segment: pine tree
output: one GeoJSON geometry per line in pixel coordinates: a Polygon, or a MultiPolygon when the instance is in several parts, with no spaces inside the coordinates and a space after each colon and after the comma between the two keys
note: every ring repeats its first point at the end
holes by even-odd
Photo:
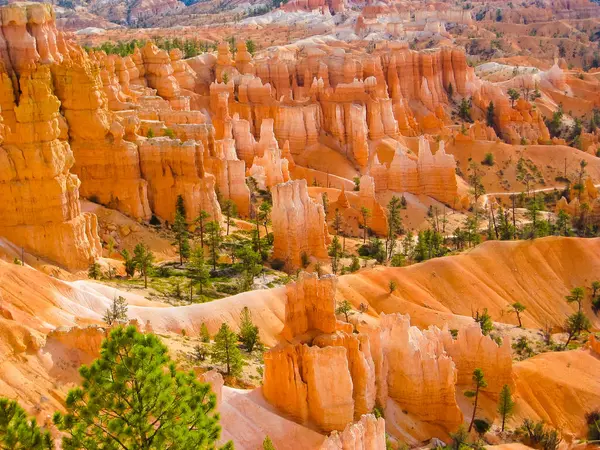
{"type": "Polygon", "coordinates": [[[467,432],[471,432],[475,420],[478,404],[478,400],[479,394],[481,389],[487,388],[487,383],[484,377],[484,373],[480,368],[476,368],[473,373],[472,379],[475,386],[475,391],[467,391],[464,393],[466,397],[474,398],[474,405],[473,412],[470,424],[467,432]]]}
{"type": "Polygon", "coordinates": [[[198,225],[198,229],[200,233],[200,239],[201,247],[204,247],[204,236],[205,232],[206,220],[211,217],[210,216],[205,210],[202,210],[199,215],[195,220],[195,221],[198,225]]]}
{"type": "Polygon", "coordinates": [[[252,249],[251,245],[246,244],[237,250],[235,254],[239,260],[239,264],[241,268],[243,276],[243,287],[245,291],[251,289],[254,282],[255,277],[260,274],[263,269],[262,260],[261,256],[252,249]]]}
{"type": "Polygon", "coordinates": [[[25,412],[16,401],[4,398],[0,398],[0,449],[7,450],[54,450],[54,445],[49,432],[40,430],[35,419],[27,417],[25,412]]]}
{"type": "Polygon", "coordinates": [[[270,221],[272,206],[270,202],[263,201],[259,207],[259,210],[257,218],[261,223],[264,227],[265,231],[265,235],[267,238],[269,234],[268,231],[268,225],[270,221]]]}
{"type": "Polygon", "coordinates": [[[337,274],[340,258],[342,254],[342,248],[337,235],[333,239],[328,249],[328,253],[331,259],[331,266],[333,274],[337,274]]]}
{"type": "Polygon", "coordinates": [[[233,222],[231,218],[237,216],[237,208],[235,203],[231,199],[227,199],[223,204],[222,212],[225,214],[226,232],[227,237],[230,231],[230,226],[233,222]]]}
{"type": "Polygon", "coordinates": [[[519,302],[516,302],[511,305],[512,308],[512,312],[515,312],[517,316],[518,324],[519,322],[519,327],[522,328],[522,323],[520,314],[524,312],[527,309],[524,305],[519,302]]]}
{"type": "Polygon", "coordinates": [[[385,246],[386,250],[386,257],[388,260],[392,258],[396,245],[396,241],[397,235],[402,231],[402,219],[400,214],[401,208],[401,202],[399,198],[394,195],[387,206],[387,212],[388,228],[385,246]]]}
{"type": "Polygon", "coordinates": [[[514,104],[520,97],[520,93],[516,90],[513,88],[509,88],[508,91],[509,98],[510,98],[512,103],[511,105],[514,109],[514,104]]]}
{"type": "Polygon", "coordinates": [[[353,313],[352,308],[352,304],[347,300],[343,300],[338,306],[335,311],[336,315],[343,314],[345,317],[346,322],[349,322],[349,315],[353,313]]]}
{"type": "Polygon", "coordinates": [[[256,51],[256,45],[253,40],[249,39],[247,40],[246,41],[246,48],[249,53],[250,53],[253,57],[256,51]]]}
{"type": "Polygon", "coordinates": [[[504,432],[505,428],[505,424],[506,420],[512,416],[515,404],[512,398],[510,387],[506,383],[502,389],[500,395],[498,404],[497,411],[502,418],[502,422],[501,431],[504,432]]]}
{"type": "Polygon", "coordinates": [[[478,309],[474,318],[477,323],[479,323],[483,335],[488,335],[493,329],[493,322],[487,308],[484,308],[483,313],[480,314],[478,309]]]}
{"type": "Polygon", "coordinates": [[[241,373],[244,363],[243,357],[237,345],[238,337],[229,327],[226,323],[223,323],[214,339],[214,343],[212,350],[211,359],[215,362],[226,365],[226,375],[237,376],[241,373]]]}
{"type": "Polygon", "coordinates": [[[370,217],[371,213],[369,209],[365,207],[361,207],[360,212],[362,219],[362,226],[364,231],[363,234],[363,244],[366,243],[367,232],[368,230],[368,218],[370,217]]]}
{"type": "Polygon", "coordinates": [[[147,246],[143,243],[138,243],[134,249],[134,256],[133,260],[136,265],[136,267],[144,278],[144,285],[147,289],[147,280],[148,272],[152,267],[154,260],[154,255],[147,246]]]}
{"type": "Polygon", "coordinates": [[[564,349],[566,349],[573,338],[577,337],[583,331],[587,331],[591,328],[591,324],[588,318],[583,312],[580,311],[573,314],[567,318],[564,328],[568,334],[568,338],[564,345],[564,349]]]}
{"type": "Polygon", "coordinates": [[[269,436],[266,436],[263,442],[263,450],[275,450],[275,448],[269,436]]]}
{"type": "MultiPolygon", "coordinates": [[[[82,387],[71,390],[66,399],[66,413],[55,412],[54,421],[60,431],[65,433],[62,443],[64,450],[78,450],[83,448],[130,449],[148,450],[160,448],[213,448],[220,435],[218,416],[215,411],[216,399],[209,385],[199,383],[193,372],[178,372],[169,357],[167,348],[154,334],[140,334],[134,326],[115,328],[102,343],[100,357],[89,366],[82,366],[79,371],[83,381],[82,387]]],[[[233,448],[231,443],[224,448],[233,448]]]]}
{"type": "Polygon", "coordinates": [[[130,277],[134,276],[135,274],[136,265],[128,250],[127,249],[123,249],[121,253],[122,258],[123,256],[124,263],[123,261],[125,271],[127,276],[130,277]]]}
{"type": "Polygon", "coordinates": [[[249,353],[253,351],[256,346],[260,344],[259,333],[259,329],[252,321],[251,313],[248,307],[244,307],[240,315],[240,331],[238,336],[239,340],[249,353]]]}
{"type": "Polygon", "coordinates": [[[202,342],[205,343],[210,343],[210,335],[207,327],[205,323],[202,323],[200,331],[200,337],[202,342]]]}
{"type": "Polygon", "coordinates": [[[101,278],[102,274],[100,264],[95,261],[89,266],[88,271],[88,277],[95,280],[101,278]]]}
{"type": "Polygon", "coordinates": [[[127,322],[127,317],[128,305],[126,299],[121,296],[113,298],[111,305],[106,311],[103,317],[104,322],[109,326],[116,324],[123,323],[127,322]]]}
{"type": "Polygon", "coordinates": [[[220,225],[217,221],[211,221],[206,224],[206,231],[208,240],[209,254],[212,264],[214,270],[216,270],[216,266],[219,256],[219,247],[222,241],[222,233],[220,225]]]}
{"type": "Polygon", "coordinates": [[[173,231],[175,232],[176,244],[178,249],[178,253],[180,257],[180,265],[183,265],[183,260],[189,258],[190,254],[190,248],[188,226],[184,216],[178,207],[176,211],[175,220],[173,227],[173,231]]]}
{"type": "Polygon", "coordinates": [[[447,91],[448,93],[448,97],[451,101],[453,96],[454,91],[452,83],[449,83],[447,91]]]}
{"type": "Polygon", "coordinates": [[[577,303],[579,313],[582,309],[582,304],[585,294],[585,290],[581,287],[574,287],[570,292],[570,294],[565,297],[567,301],[567,303],[571,304],[572,303],[577,303]]]}
{"type": "Polygon", "coordinates": [[[487,126],[492,127],[492,129],[495,125],[495,111],[494,104],[491,100],[488,106],[486,116],[486,120],[487,126]]]}
{"type": "Polygon", "coordinates": [[[208,285],[210,278],[210,274],[204,258],[204,251],[202,247],[198,246],[193,248],[188,265],[189,276],[191,280],[190,287],[190,303],[193,299],[193,285],[196,284],[199,288],[199,292],[202,302],[203,290],[204,286],[208,285]]]}

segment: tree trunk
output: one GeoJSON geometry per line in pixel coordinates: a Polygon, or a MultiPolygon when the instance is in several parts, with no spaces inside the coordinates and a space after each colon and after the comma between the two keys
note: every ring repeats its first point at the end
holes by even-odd
{"type": "Polygon", "coordinates": [[[470,424],[468,430],[469,434],[472,430],[473,424],[475,419],[478,401],[479,387],[480,386],[477,386],[475,394],[475,399],[473,412],[470,424]]]}
{"type": "Polygon", "coordinates": [[[144,272],[144,283],[146,289],[147,287],[147,269],[145,269],[144,272]]]}
{"type": "Polygon", "coordinates": [[[503,413],[502,418],[502,423],[501,430],[503,433],[505,429],[505,425],[506,413],[503,413]]]}
{"type": "Polygon", "coordinates": [[[522,329],[522,323],[520,315],[520,314],[517,310],[517,316],[520,329],[521,327],[522,329]]]}
{"type": "Polygon", "coordinates": [[[492,218],[492,221],[495,232],[496,237],[497,241],[499,239],[499,235],[496,223],[493,207],[491,201],[490,203],[490,210],[492,218]]]}

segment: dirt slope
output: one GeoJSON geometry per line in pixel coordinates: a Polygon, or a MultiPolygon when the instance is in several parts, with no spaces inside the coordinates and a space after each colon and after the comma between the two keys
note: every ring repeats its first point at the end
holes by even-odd
{"type": "MultiPolygon", "coordinates": [[[[586,239],[550,237],[533,241],[488,242],[465,254],[436,259],[404,268],[387,268],[381,267],[371,270],[364,270],[340,278],[338,297],[350,300],[357,308],[361,302],[368,302],[372,308],[371,314],[382,312],[410,314],[412,323],[424,327],[434,324],[440,326],[447,322],[454,327],[472,319],[453,315],[469,316],[478,309],[487,308],[495,321],[516,324],[516,318],[507,312],[511,304],[518,301],[527,307],[523,321],[524,326],[531,328],[542,328],[547,322],[555,326],[560,326],[568,315],[575,311],[575,307],[567,304],[564,298],[572,287],[579,286],[589,287],[592,281],[600,278],[600,239],[586,239]],[[389,280],[396,280],[397,287],[393,294],[389,293],[389,280]]],[[[585,311],[595,327],[600,327],[600,319],[591,312],[589,300],[585,301],[585,311]]]]}

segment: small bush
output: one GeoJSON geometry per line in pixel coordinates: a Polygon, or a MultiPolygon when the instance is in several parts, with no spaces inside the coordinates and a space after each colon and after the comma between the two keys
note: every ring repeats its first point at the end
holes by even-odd
{"type": "Polygon", "coordinates": [[[154,138],[155,136],[154,131],[151,127],[150,129],[148,129],[146,136],[148,138],[154,138]]]}
{"type": "Polygon", "coordinates": [[[596,410],[586,414],[585,416],[586,422],[588,426],[588,439],[591,441],[596,441],[600,440],[600,410],[596,410]]]}
{"type": "Polygon", "coordinates": [[[485,165],[490,166],[490,167],[494,165],[494,155],[491,153],[486,153],[484,157],[484,159],[481,164],[485,165]]]}
{"type": "Polygon", "coordinates": [[[175,133],[172,129],[168,128],[167,128],[163,130],[163,135],[172,139],[175,139],[175,133]]]}
{"type": "Polygon", "coordinates": [[[285,263],[283,260],[279,259],[275,259],[271,261],[271,265],[272,269],[280,271],[284,269],[285,263]]]}
{"type": "Polygon", "coordinates": [[[150,221],[149,220],[150,225],[157,226],[161,226],[162,224],[160,220],[156,215],[152,214],[150,221]]]}
{"type": "Polygon", "coordinates": [[[488,432],[491,427],[490,423],[483,419],[475,419],[473,423],[476,430],[478,434],[483,435],[488,432]]]}
{"type": "Polygon", "coordinates": [[[403,254],[397,253],[392,258],[390,264],[393,267],[403,267],[405,264],[405,258],[403,254]]]}

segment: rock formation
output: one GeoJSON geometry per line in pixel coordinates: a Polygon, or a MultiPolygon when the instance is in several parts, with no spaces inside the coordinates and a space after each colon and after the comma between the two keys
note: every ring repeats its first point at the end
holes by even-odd
{"type": "Polygon", "coordinates": [[[399,146],[395,151],[393,158],[389,166],[381,163],[376,159],[372,168],[372,174],[375,180],[375,192],[387,191],[402,192],[427,195],[452,206],[458,197],[458,189],[455,170],[456,164],[453,156],[445,153],[444,141],[440,141],[438,151],[432,155],[429,142],[422,135],[419,139],[419,153],[417,159],[399,146]]]}
{"type": "Polygon", "coordinates": [[[273,258],[283,261],[289,270],[300,267],[302,263],[302,254],[319,259],[328,258],[327,245],[329,240],[323,206],[315,202],[308,196],[306,180],[296,180],[277,185],[272,190],[273,205],[272,214],[272,224],[274,239],[273,258]]]}
{"type": "Polygon", "coordinates": [[[372,349],[373,352],[381,351],[381,357],[388,371],[382,374],[387,382],[388,396],[395,400],[406,410],[425,421],[443,424],[450,429],[462,423],[463,416],[456,402],[456,392],[457,372],[454,362],[445,352],[441,340],[436,337],[434,331],[421,331],[415,327],[410,327],[409,317],[400,315],[382,315],[380,329],[380,349],[372,349]]]}
{"type": "Polygon", "coordinates": [[[361,417],[360,421],[353,423],[347,425],[345,429],[341,432],[334,431],[325,441],[320,450],[343,450],[347,449],[360,450],[384,450],[386,447],[385,422],[383,418],[376,418],[372,413],[361,417]]]}
{"type": "Polygon", "coordinates": [[[9,75],[5,72],[0,74],[2,78],[1,91],[2,116],[6,125],[2,134],[4,144],[0,151],[0,205],[0,234],[28,251],[70,269],[83,269],[102,253],[97,232],[97,221],[96,216],[80,212],[79,197],[80,180],[70,172],[74,161],[72,152],[67,142],[62,140],[65,130],[59,111],[60,102],[52,93],[52,84],[50,71],[47,67],[39,66],[28,72],[23,71],[18,78],[18,107],[12,102],[15,97],[9,75]]]}
{"type": "Polygon", "coordinates": [[[454,362],[458,373],[458,384],[465,385],[472,385],[472,373],[477,368],[481,368],[485,374],[488,385],[485,392],[494,395],[498,395],[505,384],[512,385],[512,364],[511,343],[508,337],[503,340],[502,345],[498,345],[490,336],[483,336],[480,325],[475,323],[468,327],[459,330],[457,338],[453,339],[447,330],[441,333],[444,349],[454,362]]]}
{"type": "MultiPolygon", "coordinates": [[[[335,293],[337,280],[333,275],[319,279],[315,274],[301,274],[298,281],[286,289],[286,313],[282,337],[289,343],[283,343],[265,353],[265,367],[262,391],[265,399],[300,423],[315,422],[323,431],[342,430],[350,423],[372,410],[376,404],[385,407],[389,397],[406,411],[422,421],[440,424],[451,430],[462,423],[463,417],[456,400],[457,369],[452,359],[444,350],[444,340],[446,335],[452,339],[449,332],[434,328],[423,332],[411,326],[408,316],[382,314],[379,328],[359,324],[359,333],[352,333],[352,327],[343,322],[337,322],[335,316],[335,293]]],[[[461,346],[452,349],[466,371],[471,356],[457,349],[461,346]]],[[[510,378],[510,364],[507,372],[501,369],[498,383],[506,372],[510,378]]],[[[489,357],[490,365],[499,358],[495,353],[489,357]]],[[[461,337],[461,342],[466,342],[469,337],[461,337]]]]}

